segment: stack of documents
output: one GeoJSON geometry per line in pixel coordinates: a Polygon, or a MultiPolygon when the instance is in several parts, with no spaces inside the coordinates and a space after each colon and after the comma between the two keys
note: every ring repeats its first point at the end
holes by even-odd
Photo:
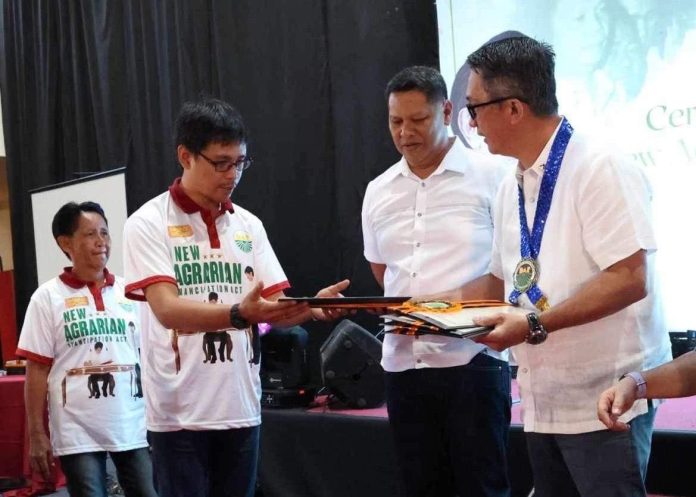
{"type": "Polygon", "coordinates": [[[481,326],[474,323],[473,318],[478,317],[485,317],[501,313],[515,312],[525,315],[528,311],[501,301],[488,300],[470,301],[439,301],[407,302],[397,307],[389,307],[390,313],[381,316],[384,322],[385,332],[415,336],[423,334],[431,334],[448,336],[460,338],[472,338],[489,332],[494,328],[481,326]]]}

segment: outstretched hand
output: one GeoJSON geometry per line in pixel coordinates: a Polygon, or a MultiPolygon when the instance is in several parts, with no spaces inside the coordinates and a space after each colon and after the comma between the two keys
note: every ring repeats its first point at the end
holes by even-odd
{"type": "MultiPolygon", "coordinates": [[[[313,318],[317,320],[328,321],[337,319],[348,314],[348,313],[345,309],[325,308],[313,308],[311,310],[313,318]]],[[[350,280],[346,279],[341,281],[320,290],[316,295],[316,297],[329,298],[343,297],[344,296],[340,293],[350,285],[350,280]]]]}
{"type": "Polygon", "coordinates": [[[484,344],[497,351],[502,351],[510,347],[524,342],[529,331],[529,325],[526,317],[519,314],[511,313],[500,313],[489,316],[474,319],[474,323],[480,326],[494,327],[494,329],[489,333],[475,340],[484,344]]]}
{"type": "Polygon", "coordinates": [[[636,399],[636,384],[634,380],[629,377],[619,380],[619,383],[604,391],[600,396],[597,405],[597,413],[599,420],[607,426],[610,430],[617,431],[626,431],[630,429],[629,425],[617,419],[632,406],[636,399]]]}
{"type": "Polygon", "coordinates": [[[309,316],[309,309],[308,304],[294,301],[274,301],[265,299],[262,295],[264,287],[263,282],[259,281],[243,299],[240,304],[239,311],[242,317],[251,323],[267,322],[272,324],[299,323],[305,321],[309,316]]]}

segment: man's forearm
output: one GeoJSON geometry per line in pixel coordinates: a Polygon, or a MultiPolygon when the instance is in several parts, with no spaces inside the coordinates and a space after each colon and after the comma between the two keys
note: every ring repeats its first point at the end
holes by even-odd
{"type": "Polygon", "coordinates": [[[47,381],[50,366],[44,365],[28,359],[27,366],[27,372],[24,391],[27,420],[27,426],[30,437],[36,434],[45,434],[44,417],[46,410],[47,388],[48,388],[47,381]]]}
{"type": "Polygon", "coordinates": [[[555,305],[548,311],[541,313],[540,320],[548,332],[592,322],[615,313],[644,298],[647,294],[646,283],[646,268],[645,251],[640,251],[597,274],[578,289],[576,293],[565,301],[555,305]]]}
{"type": "Polygon", "coordinates": [[[643,373],[643,376],[646,381],[647,393],[647,398],[667,398],[684,397],[696,395],[696,352],[692,351],[679,357],[673,361],[643,373]]]}

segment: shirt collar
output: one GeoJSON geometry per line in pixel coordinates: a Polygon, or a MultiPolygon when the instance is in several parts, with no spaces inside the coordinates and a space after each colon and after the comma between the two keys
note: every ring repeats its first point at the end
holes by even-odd
{"type": "MultiPolygon", "coordinates": [[[[86,282],[79,279],[75,274],[72,267],[65,267],[63,273],[59,277],[63,283],[70,287],[74,289],[79,289],[85,286],[89,286],[92,282],[86,282]]],[[[105,267],[104,271],[104,275],[105,279],[104,284],[106,286],[113,286],[116,277],[112,274],[105,267]]]]}
{"type": "Polygon", "coordinates": [[[543,176],[544,168],[549,156],[552,145],[563,121],[562,118],[539,155],[530,168],[524,170],[519,162],[518,162],[515,174],[519,185],[522,186],[524,174],[528,172],[537,176],[543,176]]]}
{"type": "MultiPolygon", "coordinates": [[[[458,137],[454,137],[454,141],[441,162],[430,176],[440,175],[446,171],[451,171],[464,174],[469,165],[468,157],[465,146],[458,137]]],[[[390,180],[394,178],[399,174],[405,177],[410,177],[415,175],[411,171],[405,158],[403,155],[399,163],[399,167],[395,169],[390,180]]]]}
{"type": "MultiPolygon", "coordinates": [[[[169,192],[176,205],[188,214],[204,211],[205,209],[197,204],[197,203],[186,194],[181,184],[181,177],[177,177],[169,188],[169,192]]],[[[234,213],[232,201],[228,198],[221,206],[215,217],[221,216],[224,212],[234,213]]]]}

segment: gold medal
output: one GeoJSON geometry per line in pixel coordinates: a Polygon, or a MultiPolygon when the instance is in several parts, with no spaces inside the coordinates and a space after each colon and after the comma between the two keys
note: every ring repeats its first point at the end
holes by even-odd
{"type": "Polygon", "coordinates": [[[527,257],[520,260],[516,266],[513,275],[513,286],[518,292],[523,293],[527,292],[538,280],[539,272],[538,262],[532,258],[527,257]]]}

